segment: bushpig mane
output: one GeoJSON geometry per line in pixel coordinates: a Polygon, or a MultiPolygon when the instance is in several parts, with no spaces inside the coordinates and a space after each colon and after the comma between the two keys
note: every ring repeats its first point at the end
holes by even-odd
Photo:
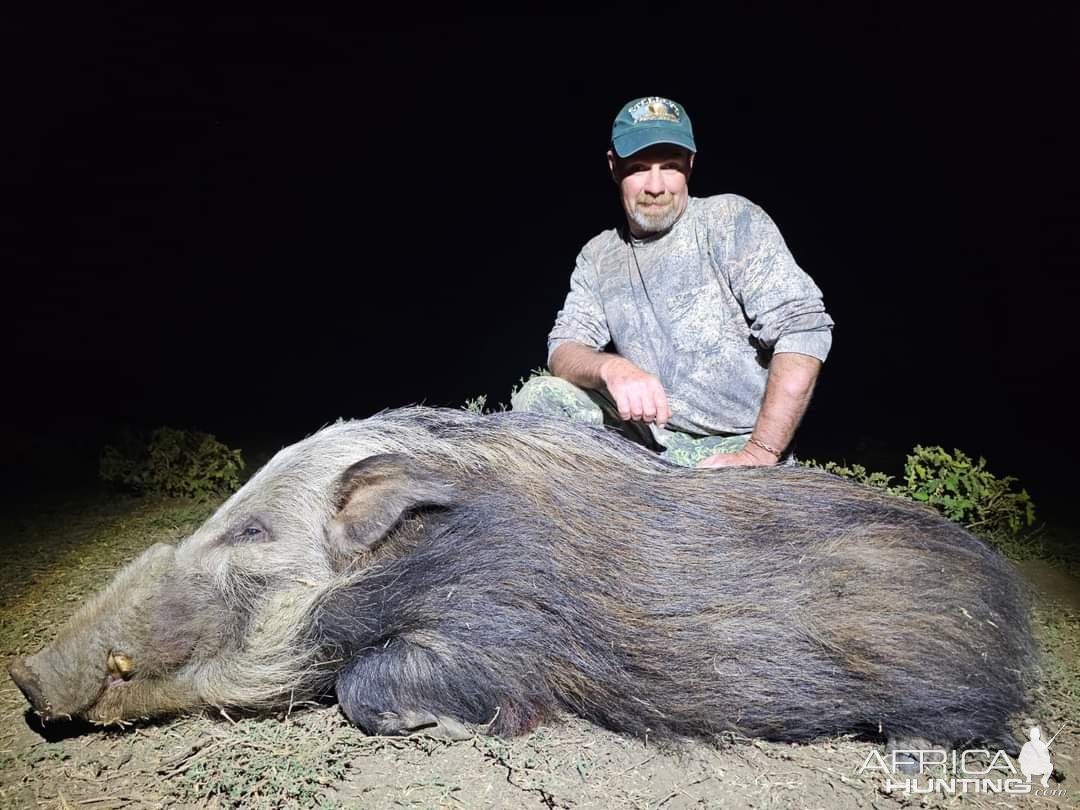
{"type": "Polygon", "coordinates": [[[1005,561],[981,541],[926,508],[818,471],[783,467],[700,471],[674,467],[608,432],[515,413],[479,417],[456,411],[411,407],[329,427],[307,440],[328,475],[370,454],[404,453],[451,483],[456,496],[451,506],[420,510],[388,537],[402,553],[370,559],[304,600],[304,643],[321,650],[324,664],[306,667],[323,684],[337,666],[337,693],[347,714],[361,723],[389,707],[425,708],[512,735],[567,709],[615,730],[656,737],[706,736],[731,729],[753,736],[797,740],[850,731],[927,737],[954,742],[1007,740],[1004,718],[1022,709],[1034,656],[1020,583],[1005,561]]]}

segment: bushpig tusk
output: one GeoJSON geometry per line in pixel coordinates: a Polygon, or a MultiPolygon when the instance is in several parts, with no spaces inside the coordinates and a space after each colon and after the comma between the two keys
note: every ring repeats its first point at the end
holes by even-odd
{"type": "Polygon", "coordinates": [[[129,678],[133,673],[134,669],[134,664],[132,659],[128,656],[124,654],[110,651],[107,661],[107,667],[109,672],[125,679],[129,678]]]}

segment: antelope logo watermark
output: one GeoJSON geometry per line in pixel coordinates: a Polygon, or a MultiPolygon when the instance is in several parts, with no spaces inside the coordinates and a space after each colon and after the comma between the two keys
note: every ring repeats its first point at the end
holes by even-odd
{"type": "Polygon", "coordinates": [[[888,794],[895,791],[910,795],[940,792],[949,795],[970,793],[1026,795],[1048,798],[1062,798],[1068,792],[1064,789],[1050,788],[1048,783],[1053,767],[1049,748],[1060,733],[1061,728],[1046,742],[1041,741],[1041,729],[1037,726],[1029,730],[1029,740],[1023,746],[1015,762],[1005,751],[992,752],[987,749],[944,750],[940,749],[895,749],[883,756],[876,751],[871,752],[857,773],[878,772],[886,775],[884,789],[888,794]]]}

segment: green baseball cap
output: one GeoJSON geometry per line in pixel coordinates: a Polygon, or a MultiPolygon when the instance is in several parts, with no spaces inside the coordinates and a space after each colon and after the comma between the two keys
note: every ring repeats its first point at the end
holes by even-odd
{"type": "Polygon", "coordinates": [[[666,98],[653,96],[635,99],[627,103],[616,116],[612,129],[612,142],[614,150],[619,157],[624,158],[644,148],[661,143],[675,144],[696,153],[696,147],[689,118],[681,106],[666,98]]]}

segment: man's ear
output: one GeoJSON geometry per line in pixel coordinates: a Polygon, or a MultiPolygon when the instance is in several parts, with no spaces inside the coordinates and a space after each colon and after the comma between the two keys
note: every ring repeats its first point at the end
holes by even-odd
{"type": "Polygon", "coordinates": [[[338,478],[337,513],[327,526],[326,535],[329,556],[336,569],[361,554],[374,549],[392,528],[410,511],[423,506],[449,506],[452,502],[452,485],[408,456],[397,454],[384,454],[369,457],[352,465],[338,478]]]}
{"type": "Polygon", "coordinates": [[[690,151],[688,158],[688,163],[687,180],[691,176],[695,161],[696,153],[690,151]]]}
{"type": "Polygon", "coordinates": [[[617,158],[612,148],[607,151],[607,156],[610,173],[613,181],[618,185],[619,180],[616,168],[617,166],[617,158]]]}

